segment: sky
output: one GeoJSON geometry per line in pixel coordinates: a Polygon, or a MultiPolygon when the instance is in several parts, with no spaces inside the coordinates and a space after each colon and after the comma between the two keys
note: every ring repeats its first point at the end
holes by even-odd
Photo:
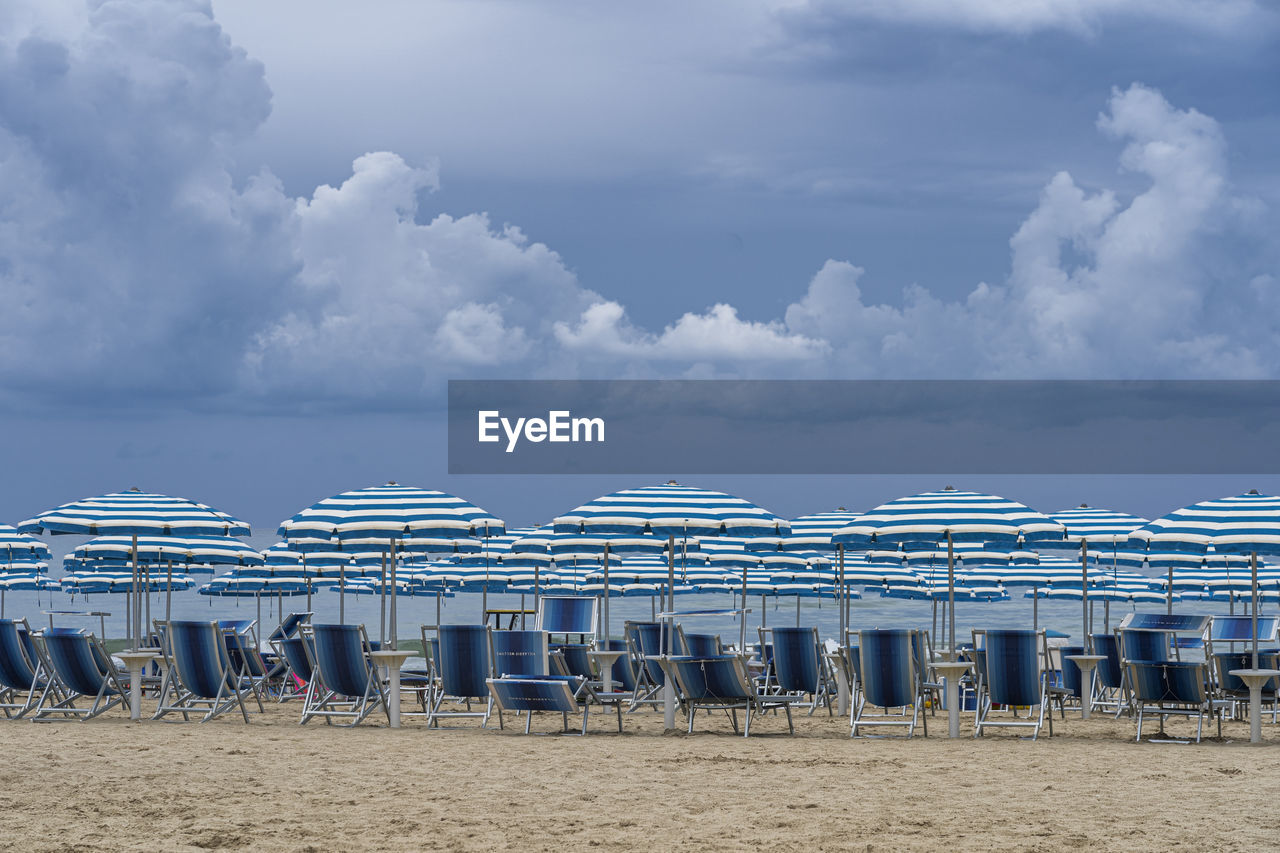
{"type": "MultiPolygon", "coordinates": [[[[1253,0],[1040,0],[1032,3],[926,0],[767,0],[584,4],[556,0],[348,3],[325,0],[13,0],[0,6],[0,356],[0,521],[12,522],[60,502],[135,485],[209,502],[265,526],[328,494],[389,479],[456,492],[517,523],[541,521],[636,478],[460,478],[447,475],[441,409],[448,378],[1280,378],[1280,252],[1278,248],[1280,101],[1280,12],[1253,0]]],[[[1146,514],[1271,482],[1253,479],[984,478],[964,482],[1053,510],[1086,500],[1146,514]]],[[[923,478],[716,478],[696,484],[737,490],[784,515],[877,502],[939,484],[923,478]]]]}

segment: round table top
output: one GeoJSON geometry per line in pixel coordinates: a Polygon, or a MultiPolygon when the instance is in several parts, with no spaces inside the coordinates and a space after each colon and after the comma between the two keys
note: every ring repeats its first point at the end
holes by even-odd
{"type": "Polygon", "coordinates": [[[1228,672],[1232,675],[1243,679],[1252,678],[1256,678],[1265,679],[1280,676],[1280,670],[1266,669],[1236,669],[1228,672]]]}
{"type": "Polygon", "coordinates": [[[398,649],[394,650],[388,649],[380,649],[382,650],[373,651],[369,653],[372,658],[383,660],[391,661],[398,658],[402,661],[417,654],[415,651],[398,649]]]}
{"type": "Polygon", "coordinates": [[[159,648],[147,649],[129,650],[116,653],[116,656],[127,663],[134,662],[143,662],[162,657],[163,653],[159,648]]]}
{"type": "Polygon", "coordinates": [[[1091,662],[1096,663],[1106,659],[1106,655],[1094,655],[1079,654],[1077,655],[1066,655],[1064,659],[1079,663],[1084,663],[1091,662]]]}
{"type": "Polygon", "coordinates": [[[960,671],[971,668],[975,665],[970,661],[938,661],[928,665],[935,670],[953,670],[960,671]]]}
{"type": "Polygon", "coordinates": [[[588,657],[592,657],[607,658],[611,657],[615,659],[627,653],[626,650],[619,649],[617,650],[590,650],[586,653],[588,657]]]}

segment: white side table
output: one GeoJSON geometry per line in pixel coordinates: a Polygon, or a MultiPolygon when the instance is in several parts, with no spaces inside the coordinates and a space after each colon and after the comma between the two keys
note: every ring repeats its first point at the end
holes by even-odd
{"type": "Polygon", "coordinates": [[[1238,677],[1246,684],[1250,692],[1250,743],[1261,743],[1261,692],[1264,685],[1271,679],[1280,675],[1280,670],[1264,669],[1241,669],[1229,671],[1231,675],[1238,677]]]}
{"type": "Polygon", "coordinates": [[[141,720],[141,685],[143,670],[148,663],[163,657],[161,650],[157,648],[146,648],[122,652],[117,655],[126,665],[130,677],[129,698],[130,720],[141,720]]]}
{"type": "Polygon", "coordinates": [[[1093,691],[1093,678],[1098,663],[1106,659],[1105,655],[1067,655],[1065,659],[1074,662],[1080,670],[1081,678],[1082,721],[1090,719],[1093,691]]]}
{"type": "Polygon", "coordinates": [[[410,651],[389,649],[370,652],[370,656],[377,666],[386,668],[388,680],[388,690],[387,699],[390,728],[401,728],[401,704],[400,671],[401,667],[406,660],[414,654],[410,651]]]}
{"type": "Polygon", "coordinates": [[[627,652],[623,650],[609,650],[602,649],[587,651],[587,657],[594,662],[600,675],[602,684],[601,689],[602,693],[613,693],[612,668],[615,662],[627,652]]]}
{"type": "Polygon", "coordinates": [[[941,678],[946,679],[946,699],[948,715],[949,738],[960,738],[959,721],[960,710],[959,705],[959,681],[964,673],[973,667],[973,663],[968,661],[939,661],[928,664],[941,678]]]}

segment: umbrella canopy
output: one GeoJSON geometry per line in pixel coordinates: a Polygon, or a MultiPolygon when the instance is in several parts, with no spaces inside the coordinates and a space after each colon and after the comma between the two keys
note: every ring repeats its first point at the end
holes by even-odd
{"type": "Polygon", "coordinates": [[[20,523],[17,531],[34,535],[43,533],[97,536],[246,536],[251,534],[250,526],[232,516],[183,498],[142,492],[136,490],[89,498],[59,506],[20,523]]]}
{"type": "Polygon", "coordinates": [[[20,533],[16,528],[6,525],[0,525],[0,564],[16,564],[22,562],[42,561],[46,562],[52,559],[48,546],[31,535],[20,533]]]}
{"type": "MultiPolygon", "coordinates": [[[[60,587],[64,592],[85,594],[98,593],[127,593],[135,591],[134,574],[130,571],[105,568],[97,570],[88,570],[64,576],[60,581],[60,587]]],[[[148,581],[140,581],[137,586],[144,591],[155,592],[167,589],[189,589],[195,586],[196,581],[187,574],[175,573],[171,581],[167,578],[154,577],[148,581]]]]}
{"type": "Polygon", "coordinates": [[[790,520],[791,531],[788,535],[780,537],[758,537],[747,540],[746,549],[756,551],[816,551],[824,553],[831,553],[835,551],[835,546],[832,542],[832,537],[836,532],[852,523],[860,514],[841,507],[834,511],[801,516],[790,520]]]}
{"type": "Polygon", "coordinates": [[[593,533],[626,537],[638,534],[651,534],[661,537],[693,537],[786,535],[791,529],[786,521],[745,500],[719,492],[694,488],[671,482],[663,485],[624,490],[601,497],[553,520],[555,531],[562,533],[593,533]]]}
{"type": "Polygon", "coordinates": [[[0,575],[0,590],[15,591],[55,591],[61,588],[59,582],[42,573],[33,571],[25,571],[21,572],[6,572],[0,575]]]}
{"type": "MultiPolygon", "coordinates": [[[[189,562],[204,565],[262,565],[264,561],[262,554],[249,545],[231,537],[178,537],[138,536],[136,548],[138,561],[155,563],[172,562],[189,562]]],[[[132,537],[118,536],[104,536],[93,539],[74,548],[73,555],[77,559],[124,563],[132,559],[134,547],[132,537]]]]}
{"type": "Polygon", "coordinates": [[[1133,531],[1148,523],[1147,519],[1120,512],[1093,507],[1082,503],[1079,507],[1048,514],[1050,518],[1059,523],[1065,528],[1064,542],[1075,544],[1085,541],[1094,549],[1103,544],[1118,545],[1126,543],[1133,531]]]}
{"type": "Polygon", "coordinates": [[[501,535],[506,531],[503,522],[465,500],[447,493],[404,486],[392,482],[384,485],[345,492],[320,501],[281,523],[277,533],[298,551],[345,549],[384,550],[395,540],[397,549],[415,553],[427,553],[439,550],[442,542],[452,548],[452,540],[501,535]]]}

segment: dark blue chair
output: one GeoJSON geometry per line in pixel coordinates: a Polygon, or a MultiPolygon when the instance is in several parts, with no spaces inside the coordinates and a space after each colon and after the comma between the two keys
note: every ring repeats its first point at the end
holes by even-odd
{"type": "Polygon", "coordinates": [[[1165,738],[1165,718],[1169,716],[1197,717],[1196,742],[1201,740],[1204,714],[1210,714],[1217,717],[1219,738],[1221,734],[1221,710],[1225,703],[1215,703],[1209,690],[1207,665],[1199,662],[1165,661],[1141,661],[1127,660],[1126,668],[1138,716],[1136,740],[1141,741],[1144,717],[1149,714],[1156,714],[1160,723],[1159,738],[1165,738]]]}
{"type": "Polygon", "coordinates": [[[224,629],[215,621],[171,621],[163,624],[164,643],[161,648],[166,661],[167,677],[153,719],[159,719],[172,712],[178,712],[188,721],[192,711],[204,711],[203,723],[234,707],[240,707],[245,724],[250,721],[243,702],[242,689],[249,686],[235,667],[228,652],[224,629]]]}
{"type": "Polygon", "coordinates": [[[1061,646],[1049,651],[1055,653],[1060,663],[1060,668],[1055,672],[1051,670],[1046,673],[1046,690],[1051,701],[1056,701],[1064,719],[1066,702],[1072,700],[1082,700],[1082,674],[1078,664],[1068,658],[1075,655],[1085,654],[1083,646],[1061,646]]]}
{"type": "Polygon", "coordinates": [[[83,719],[91,719],[123,703],[127,686],[111,664],[111,659],[97,638],[81,629],[48,628],[39,637],[51,672],[32,719],[43,721],[54,715],[83,719]],[[75,703],[81,697],[92,698],[90,708],[78,708],[75,703]]]}
{"type": "Polygon", "coordinates": [[[288,614],[268,637],[268,642],[274,644],[297,635],[302,625],[311,621],[312,612],[296,612],[288,614]]]}
{"type": "Polygon", "coordinates": [[[574,643],[563,643],[555,646],[555,650],[562,670],[560,674],[590,679],[593,675],[590,659],[588,653],[592,647],[586,644],[574,643]]]}
{"type": "Polygon", "coordinates": [[[819,703],[824,703],[831,715],[829,680],[821,653],[818,631],[812,627],[778,627],[769,630],[772,636],[774,685],[782,692],[805,694],[811,697],[809,716],[815,711],[819,703]]]}
{"type": "Polygon", "coordinates": [[[554,634],[592,636],[596,633],[598,621],[598,598],[587,596],[557,596],[543,595],[539,597],[535,629],[554,634]]]}
{"type": "Polygon", "coordinates": [[[643,704],[658,705],[662,700],[657,696],[666,682],[666,674],[659,662],[648,658],[665,654],[663,639],[667,637],[677,655],[681,650],[675,647],[677,633],[668,634],[668,628],[659,622],[626,622],[624,632],[637,675],[631,703],[632,710],[643,704]]]}
{"type": "MultiPolygon", "coordinates": [[[[1007,629],[988,629],[985,633],[985,674],[983,694],[979,696],[978,718],[975,727],[975,737],[981,736],[986,728],[993,727],[1032,728],[1032,740],[1037,738],[1045,719],[1045,710],[1048,698],[1046,680],[1041,664],[1041,656],[1048,653],[1043,631],[1007,629]],[[1010,707],[1035,707],[1037,712],[1025,720],[1018,718],[997,720],[990,717],[994,705],[1010,707]]],[[[1049,732],[1052,736],[1052,715],[1049,719],[1049,732]]]]}
{"type": "Polygon", "coordinates": [[[369,655],[370,645],[363,625],[341,624],[312,624],[303,635],[311,640],[309,647],[305,642],[303,648],[311,652],[313,687],[305,704],[300,722],[304,724],[314,717],[320,717],[330,724],[334,718],[349,719],[348,727],[357,725],[378,709],[388,716],[386,693],[377,669],[369,655]]]}
{"type": "MultiPolygon", "coordinates": [[[[862,687],[858,701],[851,715],[851,736],[858,736],[860,728],[887,726],[903,726],[907,728],[907,737],[913,736],[916,723],[921,720],[922,699],[913,648],[915,631],[904,629],[875,629],[858,632],[859,665],[862,687]],[[868,706],[883,709],[881,714],[867,713],[868,706]],[[895,708],[904,709],[901,714],[890,713],[895,708]]],[[[927,737],[927,720],[924,720],[924,732],[927,737]]]]}
{"type": "MultiPolygon", "coordinates": [[[[625,654],[618,657],[613,664],[612,673],[613,684],[619,685],[618,689],[624,692],[634,692],[637,682],[635,667],[629,654],[625,654]]],[[[626,640],[610,639],[608,643],[608,649],[618,651],[627,651],[627,645],[626,640]]]]}
{"type": "Polygon", "coordinates": [[[586,735],[589,705],[579,702],[577,691],[584,683],[583,678],[572,676],[544,676],[508,676],[488,679],[487,684],[498,712],[500,728],[504,728],[503,715],[505,711],[525,712],[526,716],[525,735],[530,733],[534,712],[553,712],[562,714],[562,732],[568,733],[568,714],[583,710],[583,717],[581,734],[586,735]]]}
{"type": "Polygon", "coordinates": [[[31,638],[30,630],[25,619],[0,619],[0,708],[7,718],[20,719],[38,704],[41,693],[47,685],[47,675],[38,651],[31,638]]]}
{"type": "Polygon", "coordinates": [[[493,659],[492,671],[499,678],[511,676],[540,677],[550,675],[548,635],[545,631],[511,630],[497,630],[490,633],[490,641],[493,659]]]}
{"type": "Polygon", "coordinates": [[[711,657],[681,656],[665,658],[662,663],[676,688],[678,699],[687,716],[687,729],[691,734],[697,709],[724,710],[730,716],[735,733],[739,732],[736,711],[744,710],[746,716],[742,734],[749,737],[752,714],[780,708],[786,713],[790,733],[795,734],[790,706],[798,697],[793,695],[758,692],[748,672],[744,660],[736,655],[722,655],[711,657]]]}
{"type": "Polygon", "coordinates": [[[722,655],[724,652],[719,635],[703,633],[686,633],[681,626],[676,626],[679,637],[679,645],[687,655],[698,657],[712,657],[722,655]]]}
{"type": "Polygon", "coordinates": [[[489,628],[484,625],[439,625],[438,630],[438,686],[427,717],[429,724],[438,727],[440,717],[478,717],[482,719],[482,727],[486,727],[493,707],[493,698],[486,681],[493,675],[489,628]],[[443,711],[442,707],[445,700],[464,703],[465,710],[443,711]],[[485,711],[473,711],[470,706],[473,700],[485,700],[485,711]]]}
{"type": "Polygon", "coordinates": [[[296,636],[286,637],[277,641],[281,657],[287,666],[282,684],[278,701],[282,703],[292,699],[306,699],[313,688],[313,665],[314,651],[308,648],[311,641],[300,633],[296,636]]]}

